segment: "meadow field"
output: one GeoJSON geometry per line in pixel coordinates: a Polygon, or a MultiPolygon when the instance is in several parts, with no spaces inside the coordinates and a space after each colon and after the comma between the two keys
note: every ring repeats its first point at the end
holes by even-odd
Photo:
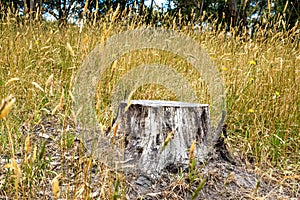
{"type": "MultiPolygon", "coordinates": [[[[74,112],[72,110],[72,89],[77,72],[84,60],[98,43],[104,43],[106,39],[123,31],[154,26],[145,24],[143,19],[124,17],[113,12],[97,21],[86,22],[81,26],[69,24],[60,28],[56,23],[39,20],[21,20],[13,14],[3,18],[0,24],[0,98],[4,99],[10,95],[14,96],[16,100],[10,113],[0,121],[0,198],[15,199],[27,198],[32,199],[52,198],[75,199],[91,199],[95,198],[110,199],[126,198],[126,188],[123,176],[103,164],[93,167],[97,162],[83,153],[84,149],[79,141],[75,140],[74,112]],[[97,171],[98,181],[92,183],[91,170],[97,171]],[[95,192],[96,187],[99,191],[95,192]]],[[[220,25],[210,21],[211,26],[196,30],[191,24],[172,19],[167,16],[157,16],[162,22],[162,27],[183,33],[195,39],[209,54],[212,60],[218,68],[225,84],[227,116],[226,120],[228,136],[225,140],[228,148],[235,159],[244,164],[248,168],[270,179],[280,187],[290,187],[290,197],[300,197],[300,136],[299,132],[300,88],[300,28],[299,24],[289,30],[280,16],[270,24],[260,27],[255,27],[255,35],[250,36],[248,30],[238,34],[236,29],[225,31],[220,25]]],[[[158,61],[172,66],[184,75],[193,85],[200,103],[210,103],[205,96],[205,87],[200,83],[201,76],[192,72],[186,62],[165,52],[150,50],[143,52],[133,52],[112,63],[99,84],[96,107],[100,123],[107,128],[113,118],[110,106],[110,96],[119,79],[124,73],[138,64],[158,61]]],[[[132,96],[136,99],[159,99],[176,100],[176,95],[160,86],[147,84],[132,96]]],[[[251,199],[260,199],[259,194],[254,193],[251,199]]]]}

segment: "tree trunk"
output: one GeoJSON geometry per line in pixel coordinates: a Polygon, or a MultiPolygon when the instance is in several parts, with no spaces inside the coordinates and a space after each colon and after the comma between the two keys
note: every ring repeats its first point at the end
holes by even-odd
{"type": "MultiPolygon", "coordinates": [[[[34,2],[35,4],[34,0],[29,0],[29,9],[28,9],[28,5],[27,8],[28,10],[27,11],[30,11],[28,12],[29,16],[28,16],[30,20],[34,19],[34,6],[35,6],[34,2]]],[[[26,10],[26,8],[24,9],[26,10]]]]}
{"type": "Polygon", "coordinates": [[[206,0],[202,0],[201,2],[200,11],[200,16],[202,17],[203,12],[204,2],[206,0]]]}
{"type": "Polygon", "coordinates": [[[198,162],[203,162],[212,150],[212,135],[210,131],[210,120],[208,104],[196,104],[180,102],[166,101],[153,101],[139,100],[130,102],[129,106],[124,100],[119,107],[118,118],[115,124],[118,126],[117,135],[124,138],[124,161],[122,165],[126,170],[138,172],[146,176],[155,177],[163,171],[175,172],[179,172],[179,169],[186,170],[193,157],[198,162]],[[194,140],[196,143],[194,152],[190,156],[190,148],[194,140]]]}
{"type": "Polygon", "coordinates": [[[149,6],[149,11],[147,19],[147,24],[151,24],[150,23],[152,19],[152,13],[153,15],[152,11],[153,13],[154,0],[151,0],[150,7],[149,6]]]}
{"type": "Polygon", "coordinates": [[[242,26],[247,27],[248,24],[247,17],[248,1],[249,0],[245,0],[243,4],[242,15],[242,26]]]}
{"type": "Polygon", "coordinates": [[[230,13],[231,22],[231,26],[233,27],[237,26],[238,14],[237,8],[237,4],[236,0],[228,0],[228,4],[230,13]]]}
{"type": "Polygon", "coordinates": [[[139,10],[139,14],[141,17],[144,13],[144,0],[142,0],[140,1],[139,10]]]}

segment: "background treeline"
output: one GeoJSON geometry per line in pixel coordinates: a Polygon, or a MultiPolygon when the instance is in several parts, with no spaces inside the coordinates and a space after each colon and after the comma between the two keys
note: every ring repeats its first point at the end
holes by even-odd
{"type": "Polygon", "coordinates": [[[94,20],[106,15],[111,10],[115,10],[119,5],[120,13],[127,15],[135,15],[135,17],[140,17],[148,23],[159,25],[163,23],[156,14],[163,14],[171,17],[175,16],[179,19],[195,25],[204,26],[209,26],[206,20],[215,21],[221,24],[219,28],[225,28],[228,30],[233,27],[237,27],[240,32],[244,29],[255,31],[255,27],[268,24],[268,28],[272,28],[272,21],[284,20],[286,30],[294,27],[300,17],[300,5],[299,0],[281,1],[283,0],[192,0],[188,1],[184,0],[167,0],[163,3],[156,0],[51,0],[2,0],[0,4],[2,11],[2,19],[5,12],[16,14],[22,19],[49,19],[51,17],[57,20],[59,25],[65,25],[69,22],[77,22],[81,19],[90,20],[94,20]]]}

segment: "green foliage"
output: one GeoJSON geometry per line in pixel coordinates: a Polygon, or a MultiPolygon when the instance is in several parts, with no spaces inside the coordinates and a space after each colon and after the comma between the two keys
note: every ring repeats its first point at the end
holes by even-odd
{"type": "Polygon", "coordinates": [[[194,192],[192,196],[192,200],[197,199],[198,196],[200,192],[203,188],[206,182],[206,180],[207,179],[203,178],[200,183],[196,190],[194,192]]]}

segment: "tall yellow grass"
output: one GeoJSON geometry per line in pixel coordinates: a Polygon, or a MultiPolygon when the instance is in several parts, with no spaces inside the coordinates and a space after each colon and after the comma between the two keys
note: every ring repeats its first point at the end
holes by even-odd
{"type": "MultiPolygon", "coordinates": [[[[227,143],[234,155],[247,160],[254,165],[261,168],[266,166],[291,171],[299,170],[300,160],[300,142],[299,126],[300,92],[299,87],[300,79],[299,68],[300,64],[299,41],[299,24],[289,30],[285,29],[280,18],[272,24],[272,29],[266,30],[262,27],[255,27],[255,36],[251,38],[247,32],[237,35],[235,29],[231,30],[230,36],[224,30],[206,29],[199,32],[193,30],[192,26],[188,24],[173,24],[174,20],[158,16],[166,22],[168,27],[175,28],[195,38],[209,54],[221,73],[225,84],[226,90],[228,136],[227,143]]],[[[54,23],[42,21],[29,22],[21,21],[12,14],[8,17],[2,19],[0,26],[0,93],[2,98],[12,93],[17,100],[15,108],[11,112],[6,126],[0,121],[0,155],[10,155],[8,137],[5,133],[9,131],[14,133],[15,151],[19,152],[24,150],[25,135],[18,131],[20,126],[25,124],[31,126],[40,121],[43,116],[58,113],[65,119],[71,115],[72,99],[70,93],[74,77],[83,60],[96,45],[110,36],[129,29],[144,26],[143,21],[121,17],[115,19],[116,15],[112,12],[98,23],[86,24],[81,28],[75,25],[68,25],[63,28],[59,28],[54,23]]],[[[109,95],[118,78],[111,67],[103,81],[107,84],[99,84],[99,99],[101,106],[97,106],[100,120],[112,119],[109,103],[109,95]]],[[[136,93],[134,98],[158,98],[169,95],[169,99],[173,99],[171,92],[156,86],[147,86],[136,93]]],[[[118,67],[126,68],[138,59],[129,55],[124,55],[118,62],[118,67]]],[[[159,60],[168,60],[168,55],[161,53],[159,60]]],[[[199,77],[195,76],[194,83],[198,83],[199,77]]],[[[217,28],[217,23],[212,25],[217,28]]],[[[124,72],[118,71],[119,75],[124,72]]]]}

